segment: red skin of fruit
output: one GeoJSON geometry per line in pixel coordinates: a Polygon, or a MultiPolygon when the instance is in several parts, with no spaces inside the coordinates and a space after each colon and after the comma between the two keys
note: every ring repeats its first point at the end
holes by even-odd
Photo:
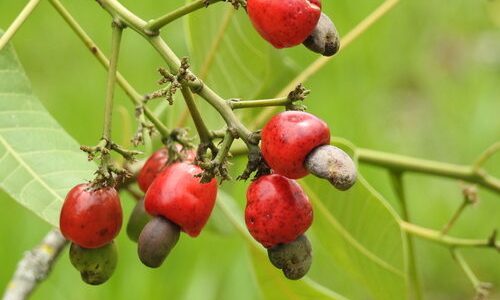
{"type": "Polygon", "coordinates": [[[282,48],[295,46],[303,42],[311,33],[317,24],[321,14],[321,2],[318,0],[247,0],[247,11],[252,24],[262,37],[277,48],[282,48]]]}
{"type": "Polygon", "coordinates": [[[274,174],[263,176],[251,183],[247,191],[247,205],[245,211],[245,221],[248,229],[251,235],[266,248],[270,248],[282,243],[290,243],[305,232],[311,225],[313,218],[313,213],[311,205],[307,197],[298,183],[281,175],[274,174]]]}
{"type": "Polygon", "coordinates": [[[193,237],[197,237],[208,220],[215,203],[218,185],[216,179],[212,179],[209,183],[200,183],[200,178],[194,176],[201,173],[202,169],[195,165],[183,162],[179,162],[171,165],[164,169],[153,182],[149,188],[145,196],[145,208],[148,213],[154,216],[161,216],[176,224],[185,232],[193,237]]]}
{"type": "Polygon", "coordinates": [[[60,214],[60,229],[65,238],[84,248],[99,248],[111,242],[119,233],[122,223],[122,210],[118,193],[114,188],[110,187],[95,190],[91,189],[89,184],[80,184],[71,189],[67,195],[60,214]]]}
{"type": "Polygon", "coordinates": [[[325,122],[313,115],[305,112],[295,111],[288,111],[276,115],[266,124],[262,131],[261,138],[262,136],[261,148],[263,157],[267,163],[276,173],[292,179],[297,179],[306,176],[308,172],[304,165],[304,161],[307,155],[316,147],[330,143],[330,130],[325,122]]]}
{"type": "MultiPolygon", "coordinates": [[[[139,173],[137,177],[137,182],[140,188],[144,192],[146,192],[153,181],[156,177],[166,166],[168,159],[168,150],[165,148],[161,148],[152,154],[145,163],[139,173]]],[[[190,150],[185,153],[187,157],[186,156],[186,161],[192,162],[196,159],[196,154],[194,150],[190,150]]],[[[181,145],[177,148],[181,151],[181,145]]]]}

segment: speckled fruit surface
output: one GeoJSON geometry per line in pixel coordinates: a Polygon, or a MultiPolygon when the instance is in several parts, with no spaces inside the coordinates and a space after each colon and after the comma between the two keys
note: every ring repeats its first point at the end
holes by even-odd
{"type": "Polygon", "coordinates": [[[116,237],[120,230],[122,223],[122,210],[119,197],[117,191],[112,187],[91,190],[89,184],[80,184],[71,189],[67,195],[60,214],[60,229],[65,238],[84,248],[98,248],[110,242],[116,237]]]}
{"type": "Polygon", "coordinates": [[[250,184],[247,190],[247,203],[245,211],[245,221],[250,234],[260,243],[266,248],[273,247],[279,244],[285,243],[289,243],[295,240],[309,228],[313,219],[313,213],[312,208],[307,196],[297,182],[280,175],[265,175],[250,184]]]}
{"type": "Polygon", "coordinates": [[[149,188],[145,196],[145,208],[148,213],[154,216],[161,216],[176,224],[185,232],[193,237],[198,236],[208,219],[214,206],[217,194],[218,185],[216,179],[212,179],[209,183],[200,183],[200,178],[194,176],[202,172],[201,167],[187,163],[182,162],[173,164],[164,169],[156,178],[149,188]]]}
{"type": "Polygon", "coordinates": [[[288,111],[276,115],[266,124],[262,131],[262,139],[261,146],[262,154],[267,164],[273,169],[275,173],[294,179],[302,178],[308,174],[308,172],[304,165],[306,156],[316,147],[330,143],[330,130],[325,122],[313,115],[306,112],[296,111],[288,111]]]}
{"type": "Polygon", "coordinates": [[[320,17],[321,11],[321,4],[319,0],[247,0],[247,11],[252,24],[262,37],[277,48],[291,47],[302,43],[314,29],[320,17]]]}
{"type": "MultiPolygon", "coordinates": [[[[140,188],[145,193],[149,187],[158,174],[165,168],[168,161],[168,149],[163,147],[156,151],[150,156],[141,169],[137,177],[137,182],[140,188]]],[[[185,154],[186,156],[185,160],[190,162],[194,161],[196,157],[196,153],[192,150],[187,150],[185,154]]],[[[178,149],[179,151],[182,149],[179,145],[178,149]]]]}

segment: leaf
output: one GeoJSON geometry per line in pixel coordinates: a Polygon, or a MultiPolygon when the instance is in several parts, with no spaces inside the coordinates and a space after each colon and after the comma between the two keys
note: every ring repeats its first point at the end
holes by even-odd
{"type": "MultiPolygon", "coordinates": [[[[314,265],[318,267],[312,269],[311,276],[323,285],[334,288],[348,297],[357,298],[384,299],[406,299],[406,283],[404,250],[405,246],[399,224],[399,217],[379,194],[367,183],[362,174],[358,174],[358,181],[350,190],[343,192],[335,190],[324,180],[314,179],[302,180],[301,184],[308,195],[314,207],[315,219],[309,234],[316,252],[314,265]],[[333,275],[328,277],[324,276],[328,269],[333,275]],[[355,291],[351,286],[358,286],[355,291]],[[331,272],[332,268],[337,272],[331,272]]],[[[341,146],[353,155],[353,150],[346,145],[341,146]]]]}
{"type": "Polygon", "coordinates": [[[225,192],[220,191],[217,204],[232,224],[245,239],[249,245],[253,264],[257,277],[258,284],[264,299],[291,299],[337,299],[341,300],[346,298],[329,289],[322,286],[307,276],[299,281],[292,281],[285,278],[281,271],[274,268],[267,258],[267,254],[264,248],[253,239],[248,232],[243,221],[243,217],[240,209],[234,199],[225,192]]]}
{"type": "Polygon", "coordinates": [[[31,90],[30,83],[12,48],[7,46],[0,53],[0,188],[7,192],[12,198],[52,225],[58,226],[59,212],[65,195],[71,187],[91,178],[92,172],[92,164],[88,163],[85,156],[79,149],[78,143],[70,136],[64,130],[46,110],[31,90]]]}
{"type": "MultiPolygon", "coordinates": [[[[269,98],[273,97],[310,63],[319,56],[301,46],[284,49],[275,49],[256,32],[243,8],[236,10],[227,2],[220,2],[212,5],[207,9],[202,9],[186,16],[184,24],[186,41],[193,71],[202,79],[216,92],[224,98],[256,99],[269,98]]],[[[256,108],[236,111],[242,121],[247,124],[253,122],[261,110],[256,108]]],[[[221,126],[222,124],[215,114],[204,114],[205,121],[211,126],[221,126]]],[[[210,106],[203,101],[199,101],[201,111],[210,110],[210,106]]]]}
{"type": "MultiPolygon", "coordinates": [[[[243,223],[242,210],[226,193],[220,196],[218,204],[231,222],[252,246],[251,251],[258,282],[267,298],[272,299],[285,295],[292,299],[298,295],[307,299],[345,298],[331,292],[334,291],[352,299],[406,299],[406,281],[404,249],[405,245],[399,225],[399,217],[386,202],[365,180],[360,173],[358,181],[349,191],[341,192],[334,189],[330,184],[323,180],[311,178],[300,182],[313,204],[315,216],[313,225],[307,233],[313,245],[313,263],[308,277],[300,283],[286,280],[280,272],[271,266],[262,247],[252,239],[243,223]]],[[[338,145],[354,157],[354,147],[336,139],[338,145]]]]}
{"type": "Polygon", "coordinates": [[[186,29],[188,36],[188,46],[194,70],[213,88],[218,91],[225,97],[241,97],[255,94],[265,82],[260,78],[267,78],[269,69],[269,56],[266,47],[261,47],[252,37],[245,34],[247,25],[242,19],[240,11],[234,10],[231,6],[218,3],[205,10],[187,16],[186,29]],[[253,57],[256,62],[250,65],[246,62],[248,57],[253,57]]]}

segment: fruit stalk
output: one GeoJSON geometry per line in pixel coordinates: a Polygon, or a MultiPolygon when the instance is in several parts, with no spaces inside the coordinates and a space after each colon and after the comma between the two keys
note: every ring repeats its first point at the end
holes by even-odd
{"type": "Polygon", "coordinates": [[[274,106],[284,106],[288,105],[292,101],[287,97],[281,97],[279,98],[270,99],[250,100],[238,100],[232,99],[228,100],[228,103],[230,107],[234,110],[238,109],[253,108],[265,107],[274,106]]]}
{"type": "Polygon", "coordinates": [[[181,89],[181,92],[185,101],[186,105],[188,108],[194,123],[197,131],[200,138],[201,143],[211,143],[211,136],[209,131],[194,101],[194,98],[192,93],[187,86],[183,85],[181,89]]]}
{"type": "MultiPolygon", "coordinates": [[[[54,9],[57,11],[68,25],[96,58],[104,68],[109,69],[109,60],[96,44],[77,22],[74,18],[59,0],[49,0],[54,9]]],[[[116,81],[135,105],[143,108],[145,116],[151,121],[162,137],[167,137],[170,133],[168,129],[155,115],[150,109],[142,105],[143,100],[143,96],[137,92],[129,82],[125,79],[121,73],[117,71],[116,74],[116,81]]]]}
{"type": "Polygon", "coordinates": [[[212,4],[222,1],[223,0],[197,0],[176,9],[156,19],[149,21],[145,29],[150,31],[155,32],[159,30],[173,21],[178,19],[186,15],[199,9],[204,8],[212,4]]]}
{"type": "Polygon", "coordinates": [[[112,49],[109,66],[108,73],[106,93],[105,103],[104,120],[104,124],[102,138],[107,141],[111,141],[111,129],[112,119],[113,101],[116,82],[116,74],[122,34],[123,29],[121,24],[119,20],[114,20],[112,23],[112,49]]]}
{"type": "MultiPolygon", "coordinates": [[[[169,68],[172,74],[176,74],[181,65],[181,61],[160,36],[152,35],[146,30],[147,22],[138,17],[118,2],[114,0],[98,0],[99,4],[114,17],[118,16],[129,26],[147,39],[165,61],[169,68]]],[[[186,82],[194,93],[198,94],[219,112],[229,127],[235,129],[239,137],[243,139],[247,145],[258,143],[253,138],[252,132],[243,125],[236,116],[228,104],[216,93],[212,90],[198,78],[192,74],[193,80],[186,82]]]]}

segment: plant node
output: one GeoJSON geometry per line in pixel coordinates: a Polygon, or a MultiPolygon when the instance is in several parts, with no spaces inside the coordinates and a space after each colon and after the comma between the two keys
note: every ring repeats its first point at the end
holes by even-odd
{"type": "MultiPolygon", "coordinates": [[[[210,160],[203,159],[199,160],[198,165],[204,170],[202,174],[200,174],[201,180],[202,183],[206,183],[211,181],[216,176],[220,177],[220,184],[225,180],[231,180],[228,171],[228,167],[229,163],[227,159],[232,156],[229,151],[234,140],[238,135],[232,128],[227,128],[225,132],[224,137],[220,144],[219,148],[211,149],[212,155],[212,159],[210,160]]],[[[209,146],[214,144],[211,142],[205,144],[205,149],[198,149],[200,154],[202,154],[207,151],[209,146]]]]}
{"type": "Polygon", "coordinates": [[[299,104],[295,103],[299,101],[304,101],[307,96],[309,95],[310,91],[304,87],[302,83],[301,83],[295,87],[295,89],[288,94],[287,98],[290,102],[285,106],[287,111],[288,110],[293,110],[304,111],[308,108],[306,106],[300,103],[299,104]]]}
{"type": "Polygon", "coordinates": [[[126,169],[121,167],[114,163],[111,157],[111,150],[121,155],[127,162],[131,162],[135,161],[135,156],[141,154],[142,152],[134,150],[129,150],[111,141],[109,141],[103,138],[96,146],[86,146],[82,145],[80,149],[88,154],[89,161],[97,159],[100,160],[99,167],[95,173],[96,177],[92,182],[92,187],[97,189],[102,187],[115,186],[117,183],[117,178],[123,180],[133,175],[126,169]]]}
{"type": "Polygon", "coordinates": [[[462,193],[464,197],[464,199],[467,203],[468,204],[476,204],[479,202],[479,198],[477,188],[477,186],[473,185],[468,185],[463,187],[462,193]]]}
{"type": "Polygon", "coordinates": [[[144,112],[144,105],[141,104],[136,107],[135,112],[135,116],[137,120],[138,124],[138,127],[132,139],[131,138],[131,143],[135,146],[146,143],[145,142],[145,136],[150,136],[154,133],[155,129],[154,125],[146,121],[146,118],[144,112]]]}
{"type": "Polygon", "coordinates": [[[193,143],[193,138],[189,137],[187,128],[177,128],[172,130],[170,134],[165,138],[162,141],[168,150],[168,158],[167,165],[178,161],[182,161],[186,159],[187,155],[186,150],[193,149],[194,147],[193,143]]]}
{"type": "Polygon", "coordinates": [[[229,3],[237,10],[241,7],[243,7],[246,11],[247,5],[247,4],[246,0],[225,0],[229,3]]]}
{"type": "Polygon", "coordinates": [[[268,167],[263,158],[259,147],[256,145],[249,145],[248,150],[248,161],[247,165],[245,169],[241,175],[237,177],[237,180],[246,180],[250,177],[252,173],[256,172],[254,179],[255,179],[261,176],[266,175],[271,173],[271,169],[268,167]]]}

